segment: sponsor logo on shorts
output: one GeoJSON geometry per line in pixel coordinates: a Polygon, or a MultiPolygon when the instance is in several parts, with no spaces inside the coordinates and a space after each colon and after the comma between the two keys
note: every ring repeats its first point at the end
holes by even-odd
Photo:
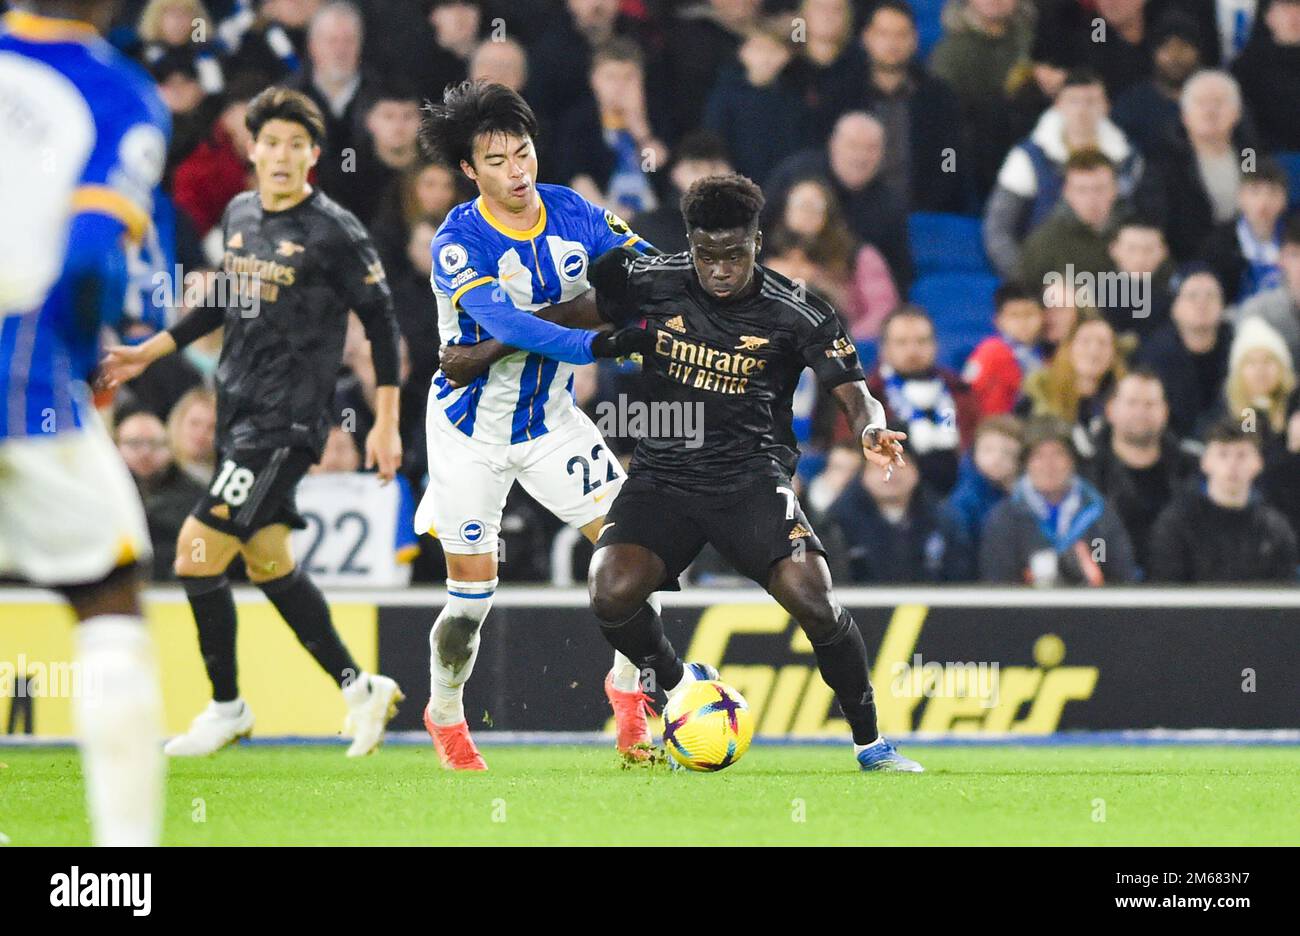
{"type": "Polygon", "coordinates": [[[793,541],[793,540],[805,538],[811,535],[810,531],[798,522],[789,534],[789,539],[793,541]]]}
{"type": "Polygon", "coordinates": [[[214,506],[209,512],[213,516],[226,520],[230,519],[230,509],[228,505],[224,503],[221,503],[214,506]]]}
{"type": "Polygon", "coordinates": [[[460,535],[463,541],[467,543],[475,543],[480,541],[485,534],[485,525],[480,521],[471,519],[463,523],[460,528],[460,535]]]}

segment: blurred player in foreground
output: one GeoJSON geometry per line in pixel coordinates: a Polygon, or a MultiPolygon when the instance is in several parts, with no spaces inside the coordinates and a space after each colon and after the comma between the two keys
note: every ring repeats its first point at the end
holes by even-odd
{"type": "Polygon", "coordinates": [[[170,121],[149,77],[98,37],[112,17],[113,2],[36,2],[32,12],[9,12],[0,27],[0,265],[0,577],[16,577],[56,589],[67,599],[79,620],[73,707],[81,747],[93,839],[96,845],[154,845],[160,836],[163,772],[160,744],[162,703],[152,645],[142,617],[137,568],[151,556],[145,516],[132,482],[94,410],[88,385],[99,354],[99,329],[121,317],[127,283],[125,240],[140,241],[149,223],[152,194],[164,167],[170,121]]]}
{"type": "Polygon", "coordinates": [[[180,529],[175,568],[194,612],[203,659],[213,686],[213,701],[165,751],[172,756],[209,754],[253,731],[253,712],[238,694],[235,645],[236,609],[226,570],[237,554],[243,556],[249,578],[265,593],[306,648],[342,690],[353,740],[347,756],[361,756],[375,750],[402,694],[392,678],[365,673],[353,659],[333,625],[326,599],[291,554],[290,530],[306,526],[295,508],[295,486],[321,455],[329,430],[328,412],[343,354],[349,309],[358,315],[369,338],[377,381],[375,423],[366,440],[366,468],[377,466],[380,478],[392,480],[402,459],[398,425],[399,341],[391,297],[377,253],[360,221],[306,181],[319,157],[325,122],[316,104],[298,92],[272,86],[250,102],[245,120],[253,140],[249,156],[257,175],[257,189],[233,198],[222,221],[225,260],[206,301],[170,329],[135,347],[111,347],[102,367],[107,387],[135,378],[152,362],[225,325],[222,350],[216,377],[218,395],[217,468],[211,487],[180,529]]]}
{"type": "MultiPolygon", "coordinates": [[[[575,311],[569,301],[587,292],[589,259],[621,246],[638,253],[649,248],[616,216],[562,186],[537,184],[536,117],[520,95],[500,84],[467,82],[448,88],[441,103],[428,105],[421,136],[427,150],[464,172],[478,186],[480,197],[452,209],[433,240],[433,283],[445,356],[455,360],[455,348],[480,347],[491,367],[460,386],[441,372],[434,376],[426,414],[430,483],[416,516],[416,533],[431,532],[441,543],[448,567],[447,602],[431,629],[431,697],[423,719],[445,768],[482,771],[487,767],[470,736],[463,706],[463,688],[472,671],[497,582],[497,542],[504,503],[516,479],[545,508],[593,541],[626,475],[591,420],[578,408],[572,396],[573,365],[625,354],[618,334],[582,330],[606,325],[590,301],[575,311]]],[[[616,717],[619,750],[633,759],[648,758],[650,737],[638,667],[618,654],[605,686],[616,717]]]]}

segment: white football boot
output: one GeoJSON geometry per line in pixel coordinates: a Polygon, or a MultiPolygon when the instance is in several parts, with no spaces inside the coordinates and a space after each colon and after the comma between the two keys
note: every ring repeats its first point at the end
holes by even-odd
{"type": "Polygon", "coordinates": [[[254,724],[254,718],[250,707],[240,699],[238,711],[227,715],[224,710],[230,704],[211,701],[207,707],[195,717],[188,731],[174,738],[165,745],[163,752],[169,756],[203,756],[210,755],[241,738],[246,738],[251,734],[254,724]]]}
{"type": "Polygon", "coordinates": [[[396,713],[397,706],[405,697],[394,680],[386,676],[367,674],[345,687],[342,693],[349,708],[344,732],[352,736],[353,740],[347,752],[347,757],[362,757],[374,751],[381,743],[386,725],[396,713]]]}

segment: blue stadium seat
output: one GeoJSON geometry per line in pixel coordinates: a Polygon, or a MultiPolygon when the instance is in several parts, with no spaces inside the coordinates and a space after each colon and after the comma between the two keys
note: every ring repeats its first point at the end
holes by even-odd
{"type": "Polygon", "coordinates": [[[918,212],[909,215],[909,239],[918,278],[929,274],[956,272],[990,274],[992,269],[984,251],[980,219],[955,214],[918,212]]]}
{"type": "Polygon", "coordinates": [[[1288,199],[1289,205],[1292,209],[1300,208],[1300,152],[1280,152],[1272,154],[1278,163],[1283,167],[1289,177],[1289,195],[1288,199]]]}
{"type": "Polygon", "coordinates": [[[999,282],[995,275],[976,273],[933,273],[917,279],[909,293],[909,300],[927,310],[935,324],[939,362],[959,371],[969,354],[980,340],[994,333],[994,293],[999,282]]]}

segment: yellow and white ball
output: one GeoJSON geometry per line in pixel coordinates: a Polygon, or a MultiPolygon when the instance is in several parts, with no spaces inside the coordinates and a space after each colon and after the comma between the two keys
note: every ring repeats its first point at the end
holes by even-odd
{"type": "Polygon", "coordinates": [[[750,746],[754,729],[753,715],[743,696],[733,688],[719,681],[700,680],[691,684],[670,700],[664,712],[664,744],[672,758],[686,768],[698,771],[717,771],[726,768],[741,758],[750,746]]]}

